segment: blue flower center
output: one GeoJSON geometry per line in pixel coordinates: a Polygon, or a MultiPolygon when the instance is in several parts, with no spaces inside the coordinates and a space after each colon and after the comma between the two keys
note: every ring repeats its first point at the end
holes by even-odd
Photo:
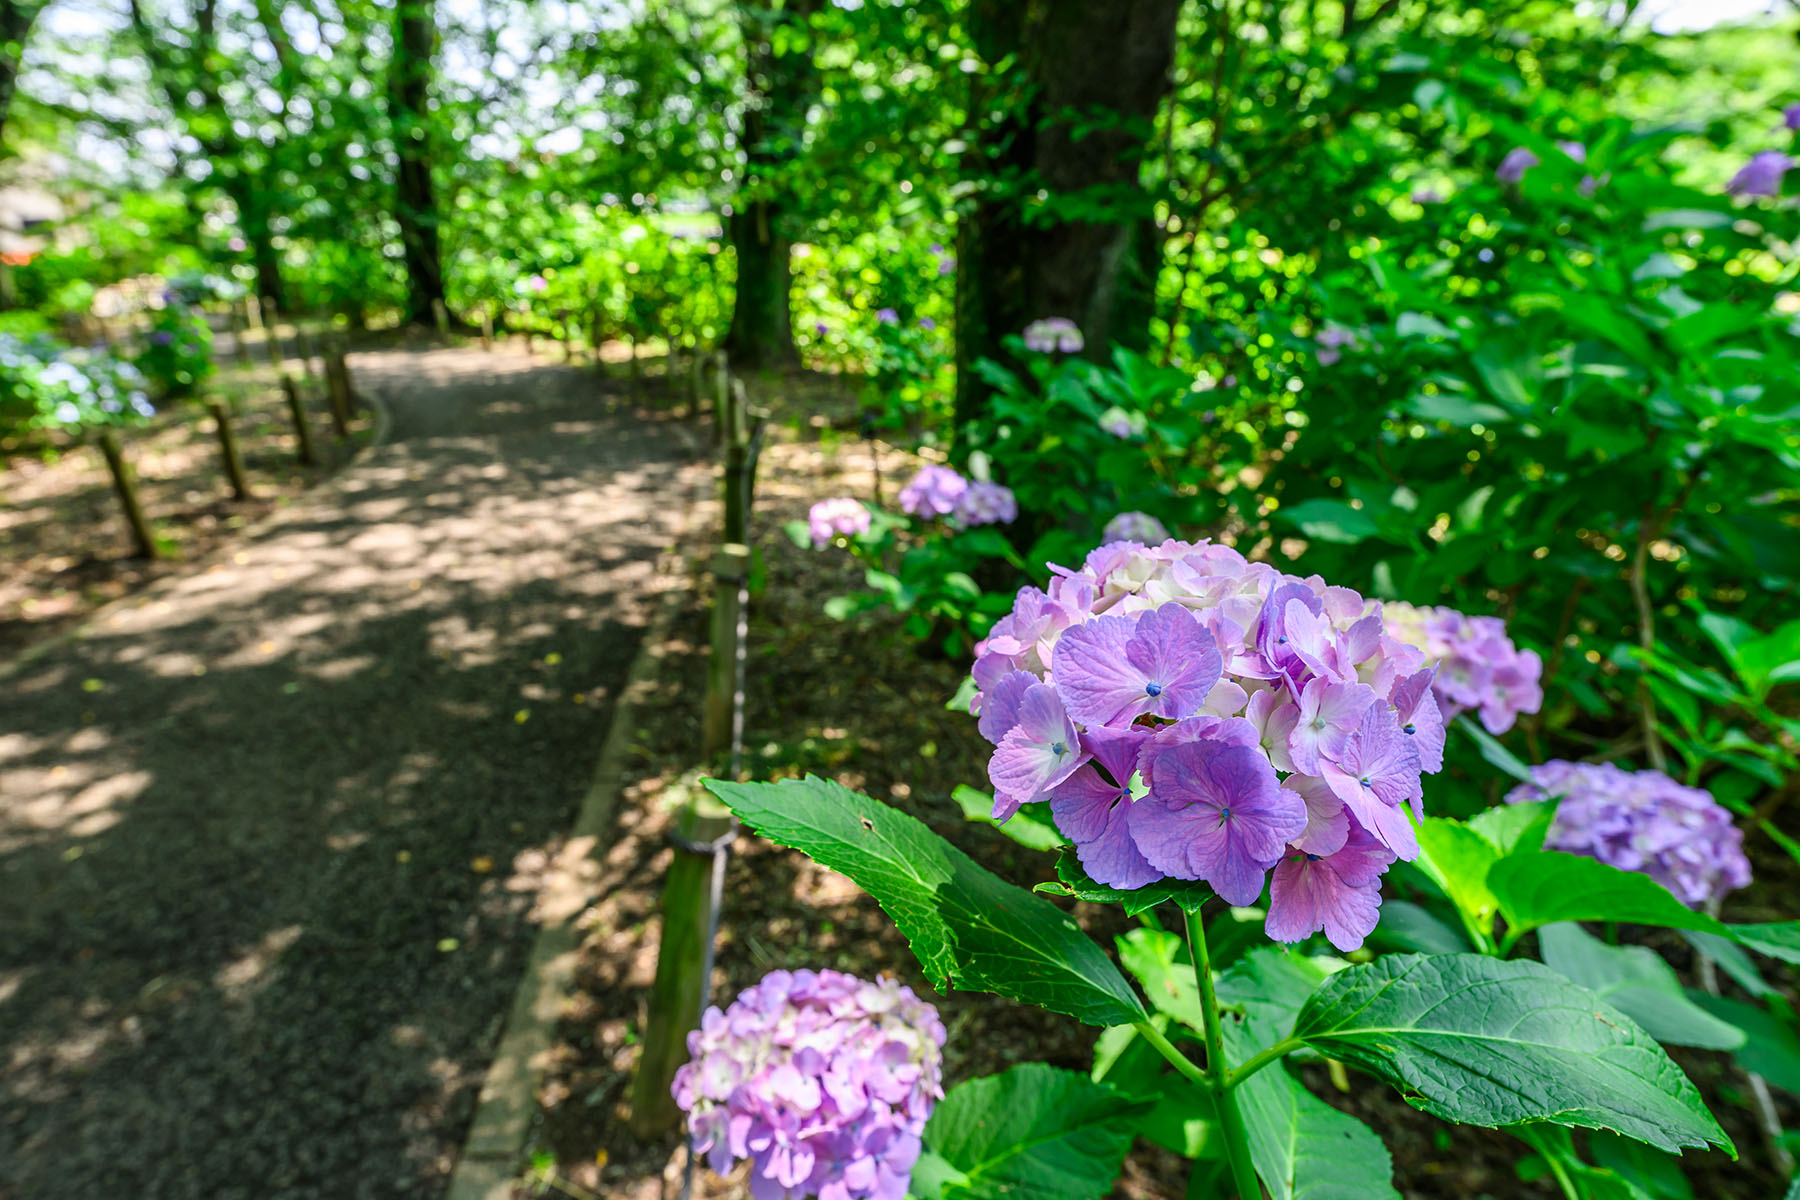
{"type": "Polygon", "coordinates": [[[1364,776],[1359,781],[1362,786],[1366,788],[1372,788],[1372,783],[1370,777],[1364,776]]]}
{"type": "Polygon", "coordinates": [[[1305,856],[1308,862],[1318,862],[1321,856],[1316,854],[1308,853],[1305,856]]]}
{"type": "Polygon", "coordinates": [[[1278,635],[1276,640],[1277,644],[1283,645],[1287,644],[1289,640],[1286,634],[1278,635]]]}
{"type": "Polygon", "coordinates": [[[1416,725],[1409,723],[1403,726],[1403,732],[1409,735],[1416,733],[1416,725]]]}
{"type": "Polygon", "coordinates": [[[1146,694],[1151,697],[1157,697],[1162,693],[1163,689],[1161,684],[1154,682],[1148,682],[1145,687],[1146,694]]]}
{"type": "Polygon", "coordinates": [[[1051,748],[1055,756],[1060,757],[1066,752],[1066,744],[1060,741],[1053,744],[1051,748]]]}
{"type": "Polygon", "coordinates": [[[1219,811],[1220,819],[1229,819],[1233,813],[1229,806],[1223,806],[1219,811]]]}

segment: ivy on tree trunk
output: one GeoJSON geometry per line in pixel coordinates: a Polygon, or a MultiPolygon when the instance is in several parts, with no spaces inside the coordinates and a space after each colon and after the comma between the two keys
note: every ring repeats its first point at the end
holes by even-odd
{"type": "Polygon", "coordinates": [[[783,196],[792,186],[787,172],[798,156],[808,110],[819,88],[806,23],[819,7],[819,0],[792,0],[785,4],[746,2],[738,10],[746,46],[747,88],[740,138],[745,154],[744,185],[727,229],[737,256],[738,279],[726,349],[736,363],[748,366],[782,365],[798,361],[791,321],[791,252],[793,240],[783,196]]]}
{"type": "Polygon", "coordinates": [[[1001,340],[1034,320],[1052,316],[1070,317],[1082,328],[1088,354],[1100,359],[1114,343],[1140,348],[1146,343],[1160,249],[1151,196],[1140,185],[1140,167],[1152,139],[1157,109],[1168,89],[1180,0],[1121,0],[1099,5],[1084,0],[972,0],[967,23],[975,48],[990,70],[972,78],[966,172],[974,198],[959,215],[957,427],[980,415],[989,391],[972,367],[980,358],[1004,359],[1001,340]]]}

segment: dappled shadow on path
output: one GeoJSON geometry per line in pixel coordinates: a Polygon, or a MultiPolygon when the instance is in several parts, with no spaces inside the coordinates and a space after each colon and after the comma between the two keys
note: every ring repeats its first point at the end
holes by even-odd
{"type": "Polygon", "coordinates": [[[383,397],[392,414],[390,442],[246,538],[237,554],[202,573],[165,581],[0,683],[0,1198],[81,1195],[188,1198],[417,1196],[440,1192],[531,939],[531,896],[582,794],[660,578],[655,568],[691,492],[682,444],[666,421],[613,409],[592,378],[499,355],[393,352],[358,356],[358,386],[383,397]]]}

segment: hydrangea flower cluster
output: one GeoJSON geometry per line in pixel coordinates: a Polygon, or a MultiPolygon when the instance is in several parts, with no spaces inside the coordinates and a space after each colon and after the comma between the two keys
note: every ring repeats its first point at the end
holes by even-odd
{"type": "Polygon", "coordinates": [[[988,481],[974,480],[970,482],[952,518],[957,525],[965,527],[987,524],[1005,524],[1016,520],[1018,513],[1017,500],[1012,490],[1002,485],[988,481]]]}
{"type": "Polygon", "coordinates": [[[751,1160],[750,1195],[757,1200],[903,1200],[921,1147],[921,1133],[933,1106],[942,1097],[941,1066],[945,1029],[933,1007],[890,978],[870,983],[838,971],[776,970],[740,994],[727,1010],[711,1007],[688,1039],[690,1061],[678,1070],[672,1087],[677,1103],[688,1114],[691,1145],[721,1175],[739,1158],[751,1160]]]}
{"type": "Polygon", "coordinates": [[[868,532],[871,521],[869,510],[860,502],[849,497],[837,497],[814,503],[808,511],[808,525],[811,539],[815,548],[823,547],[839,536],[851,537],[868,532]]]}
{"type": "Polygon", "coordinates": [[[1615,867],[1649,875],[1690,906],[1699,906],[1751,881],[1751,867],[1742,849],[1743,836],[1726,809],[1704,790],[1688,787],[1655,770],[1628,771],[1614,765],[1555,760],[1531,768],[1532,783],[1520,785],[1505,796],[1507,803],[1562,798],[1545,846],[1551,849],[1589,856],[1615,867]]]}
{"type": "Polygon", "coordinates": [[[1231,905],[1254,905],[1270,884],[1267,933],[1289,943],[1321,930],[1343,951],[1358,947],[1378,921],[1379,878],[1397,858],[1415,858],[1419,845],[1406,809],[1422,811],[1422,774],[1441,769],[1445,731],[1431,689],[1434,673],[1421,650],[1385,633],[1380,612],[1354,591],[1288,575],[1222,545],[1168,541],[1157,547],[1112,542],[1093,551],[1079,571],[1058,568],[1048,589],[1025,588],[978,649],[974,670],[980,731],[995,747],[989,766],[997,820],[1009,819],[1025,803],[1045,802],[1091,878],[1115,888],[1134,889],[1164,878],[1201,880],[1231,905]]]}
{"type": "Polygon", "coordinates": [[[1079,353],[1084,347],[1084,340],[1080,330],[1072,320],[1062,317],[1049,317],[1032,322],[1023,331],[1022,338],[1027,349],[1040,353],[1059,352],[1065,354],[1079,353]]]}
{"type": "Polygon", "coordinates": [[[898,502],[902,512],[922,518],[947,517],[957,511],[968,491],[969,481],[953,468],[935,464],[926,464],[900,492],[898,502]]]}
{"type": "Polygon", "coordinates": [[[1159,545],[1170,537],[1168,530],[1157,518],[1138,511],[1127,511],[1114,516],[1103,528],[1102,537],[1103,543],[1120,542],[1133,542],[1148,545],[1159,545]]]}
{"type": "Polygon", "coordinates": [[[1423,650],[1426,662],[1438,668],[1433,689],[1446,722],[1465,711],[1476,710],[1485,729],[1497,735],[1511,728],[1520,714],[1537,712],[1542,703],[1541,660],[1534,650],[1520,651],[1507,635],[1505,622],[1493,616],[1470,617],[1447,607],[1421,607],[1391,601],[1381,608],[1386,634],[1423,650]]]}
{"type": "Polygon", "coordinates": [[[898,502],[902,512],[924,519],[945,518],[960,527],[1012,522],[1018,515],[1016,498],[1011,489],[989,481],[967,479],[953,468],[929,463],[922,468],[900,492],[898,502]]]}

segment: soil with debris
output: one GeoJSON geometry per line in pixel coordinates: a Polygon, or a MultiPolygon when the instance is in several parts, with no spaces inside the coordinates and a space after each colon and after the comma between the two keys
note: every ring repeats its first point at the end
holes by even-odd
{"type": "Polygon", "coordinates": [[[393,349],[353,356],[357,386],[382,398],[394,416],[390,438],[241,538],[204,569],[164,577],[71,638],[42,647],[0,683],[0,1151],[0,1197],[129,1196],[145,1200],[383,1200],[441,1195],[535,932],[526,910],[590,780],[615,700],[667,572],[660,569],[699,479],[684,432],[660,414],[634,410],[587,372],[541,365],[517,354],[393,349]]]}
{"type": "MultiPolygon", "coordinates": [[[[967,668],[902,639],[892,613],[839,624],[822,615],[825,600],[860,589],[862,568],[841,552],[798,549],[781,530],[817,500],[836,495],[872,496],[874,458],[856,434],[854,389],[828,377],[781,380],[785,421],[774,428],[758,474],[755,542],[766,568],[766,584],[753,601],[749,630],[745,778],[761,779],[816,772],[912,812],[997,874],[1028,885],[1051,876],[1049,856],[1026,850],[988,826],[967,820],[950,796],[958,784],[984,786],[988,747],[969,718],[944,709],[967,668]]],[[[658,650],[659,697],[639,712],[617,838],[606,856],[599,897],[585,916],[586,940],[548,1077],[541,1089],[537,1144],[516,1195],[672,1200],[680,1194],[685,1155],[677,1134],[642,1140],[627,1127],[629,1081],[645,1026],[660,929],[660,885],[672,854],[666,843],[670,804],[694,784],[708,633],[699,582],[672,638],[658,650]]],[[[1075,1022],[983,994],[933,992],[892,922],[854,884],[794,853],[745,834],[730,859],[711,995],[721,1005],[772,968],[830,967],[862,975],[895,974],[938,1006],[949,1028],[947,1084],[1034,1060],[1086,1071],[1096,1032],[1075,1022]]],[[[1303,1075],[1317,1094],[1378,1130],[1395,1157],[1395,1188],[1409,1200],[1554,1200],[1555,1182],[1518,1166],[1529,1151],[1500,1131],[1450,1127],[1412,1108],[1385,1085],[1353,1074],[1341,1091],[1322,1068],[1303,1075]]],[[[1717,1152],[1683,1159],[1695,1195],[1724,1200],[1765,1200],[1781,1191],[1750,1113],[1741,1103],[1742,1078],[1724,1054],[1676,1051],[1746,1158],[1737,1164],[1717,1152]]],[[[1178,1200],[1187,1195],[1188,1163],[1140,1139],[1113,1194],[1116,1200],[1178,1200]]],[[[1777,848],[1752,837],[1760,882],[1734,899],[1732,920],[1774,920],[1788,916],[1796,865],[1777,848]]],[[[1080,904],[1075,918],[1105,946],[1131,926],[1116,910],[1080,904]]],[[[742,1164],[729,1179],[696,1170],[693,1195],[701,1200],[747,1196],[742,1164]]],[[[884,446],[880,465],[888,502],[917,459],[884,446]]],[[[1683,950],[1658,944],[1692,982],[1683,950]]],[[[1790,1125],[1800,1116],[1781,1092],[1790,1125]]],[[[1774,969],[1778,987],[1795,977],[1774,969]]]]}

